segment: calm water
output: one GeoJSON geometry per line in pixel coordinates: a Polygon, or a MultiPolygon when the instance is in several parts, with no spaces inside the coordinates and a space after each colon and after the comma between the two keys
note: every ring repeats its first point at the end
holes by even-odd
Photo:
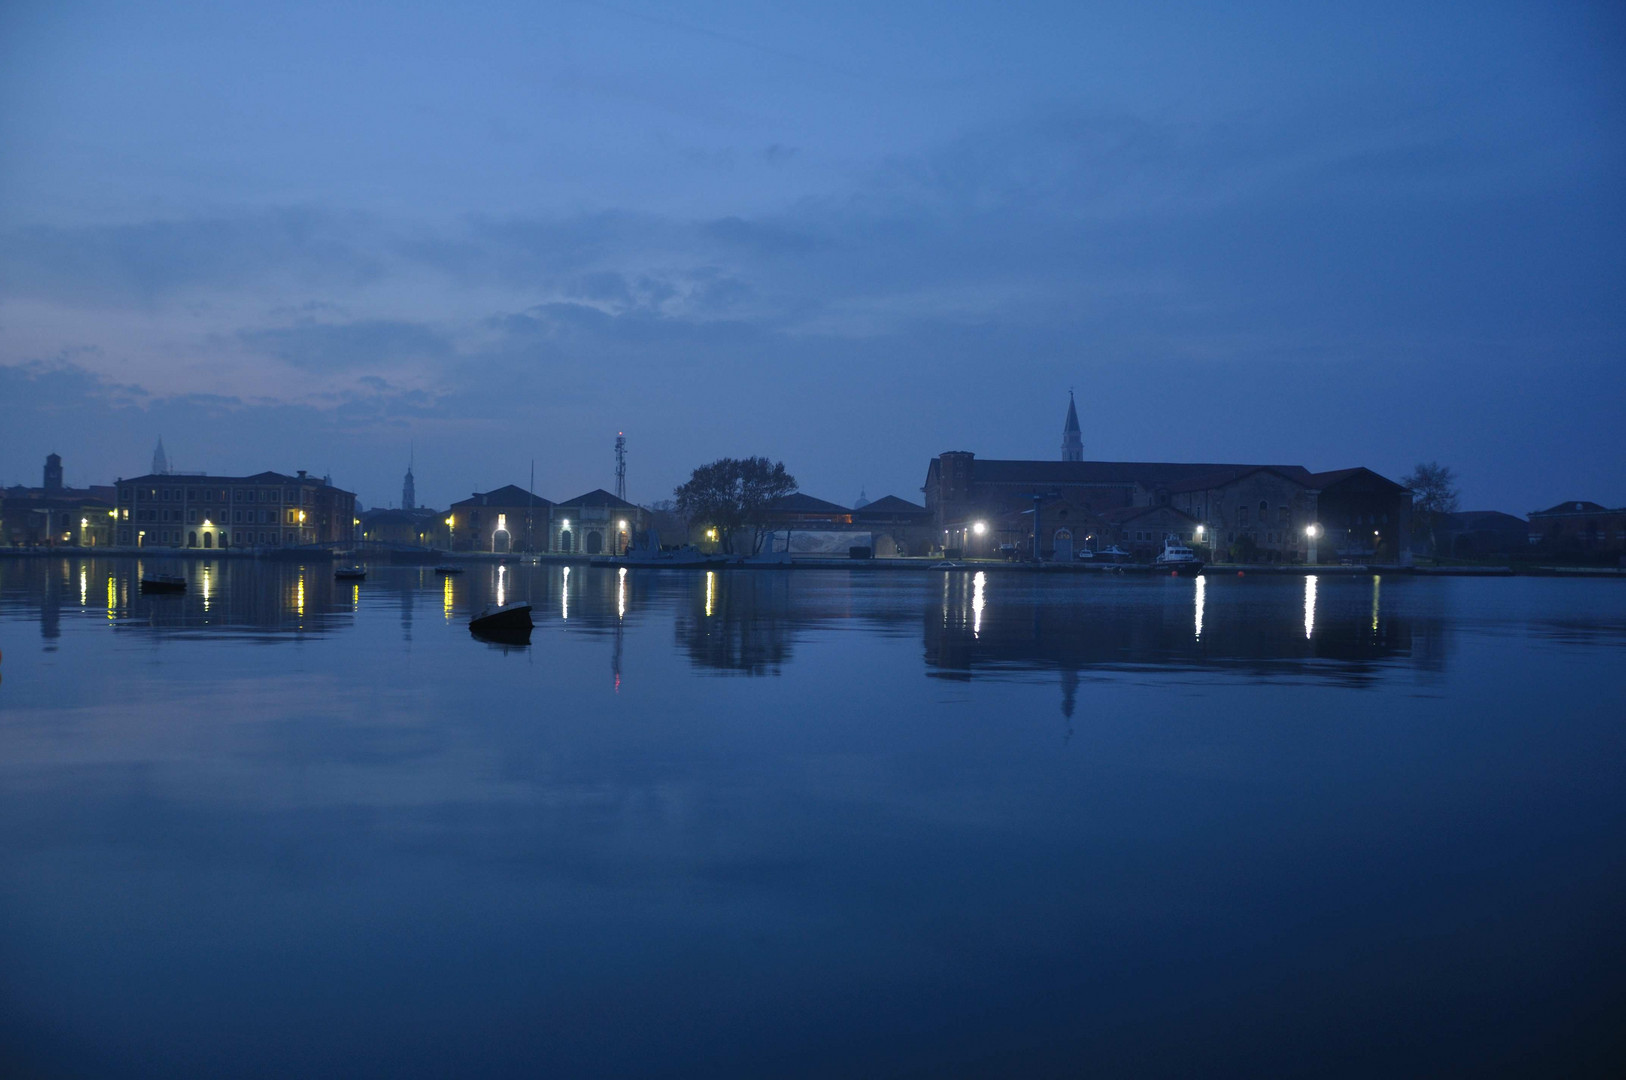
{"type": "Polygon", "coordinates": [[[376,567],[359,587],[295,565],[192,563],[185,597],[141,597],[133,561],[0,559],[0,1072],[47,1076],[932,1076],[1603,1073],[1620,1064],[1626,978],[1626,582],[1364,578],[1047,579],[962,573],[506,571],[500,587],[537,605],[531,648],[506,650],[470,638],[466,618],[499,588],[494,566],[444,582],[428,568],[376,567]]]}

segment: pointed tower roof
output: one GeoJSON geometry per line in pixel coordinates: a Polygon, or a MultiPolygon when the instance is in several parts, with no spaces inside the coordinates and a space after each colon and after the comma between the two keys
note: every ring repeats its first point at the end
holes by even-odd
{"type": "Polygon", "coordinates": [[[1072,390],[1069,390],[1069,403],[1064,428],[1062,443],[1062,460],[1068,462],[1078,462],[1082,460],[1082,437],[1072,390]]]}
{"type": "Polygon", "coordinates": [[[167,475],[170,471],[170,466],[160,435],[153,456],[151,473],[157,475],[167,475]]]}

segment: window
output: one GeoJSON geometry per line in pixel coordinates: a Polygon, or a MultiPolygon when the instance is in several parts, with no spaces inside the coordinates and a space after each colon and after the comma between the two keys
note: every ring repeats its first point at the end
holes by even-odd
{"type": "Polygon", "coordinates": [[[241,510],[235,510],[233,513],[233,522],[239,524],[243,521],[243,514],[241,510]]]}
{"type": "Polygon", "coordinates": [[[196,523],[198,519],[198,512],[195,508],[188,510],[188,521],[191,523],[196,523]]]}

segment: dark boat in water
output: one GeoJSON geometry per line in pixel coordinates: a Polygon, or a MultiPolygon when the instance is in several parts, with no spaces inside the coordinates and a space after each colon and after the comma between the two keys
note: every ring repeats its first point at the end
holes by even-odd
{"type": "Polygon", "coordinates": [[[175,593],[184,592],[188,586],[185,578],[179,575],[159,574],[143,575],[140,580],[140,588],[142,592],[160,592],[175,593]]]}
{"type": "Polygon", "coordinates": [[[463,567],[451,564],[439,564],[434,567],[435,572],[442,575],[452,575],[464,573],[463,567]]]}
{"type": "Polygon", "coordinates": [[[472,619],[469,627],[472,634],[489,639],[512,642],[516,637],[528,642],[530,633],[534,625],[531,616],[532,607],[529,602],[516,601],[504,604],[491,604],[484,608],[481,613],[472,619]]]}
{"type": "Polygon", "coordinates": [[[364,567],[360,566],[348,566],[336,568],[334,576],[338,580],[364,580],[366,576],[366,571],[364,567]]]}

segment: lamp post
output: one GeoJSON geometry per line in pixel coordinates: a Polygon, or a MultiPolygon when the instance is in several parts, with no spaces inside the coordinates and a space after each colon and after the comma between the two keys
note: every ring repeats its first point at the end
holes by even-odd
{"type": "Polygon", "coordinates": [[[1317,540],[1321,531],[1318,524],[1313,523],[1304,528],[1307,539],[1306,564],[1313,565],[1318,564],[1317,540]]]}

